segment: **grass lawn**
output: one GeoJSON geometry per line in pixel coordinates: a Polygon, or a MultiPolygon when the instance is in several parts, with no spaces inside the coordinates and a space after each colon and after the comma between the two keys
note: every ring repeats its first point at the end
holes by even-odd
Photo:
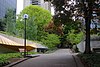
{"type": "Polygon", "coordinates": [[[93,53],[91,54],[79,54],[78,56],[82,61],[86,67],[100,67],[100,53],[93,53]]]}

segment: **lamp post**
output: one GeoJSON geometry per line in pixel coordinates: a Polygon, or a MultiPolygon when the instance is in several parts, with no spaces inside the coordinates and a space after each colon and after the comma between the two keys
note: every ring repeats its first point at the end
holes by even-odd
{"type": "Polygon", "coordinates": [[[26,20],[28,19],[28,15],[26,14],[24,14],[25,23],[24,30],[24,57],[26,57],[26,20]]]}

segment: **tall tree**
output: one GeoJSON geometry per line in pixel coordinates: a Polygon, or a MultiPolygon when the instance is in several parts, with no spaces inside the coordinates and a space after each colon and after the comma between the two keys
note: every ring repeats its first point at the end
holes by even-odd
{"type": "MultiPolygon", "coordinates": [[[[78,4],[77,5],[80,6],[81,10],[80,10],[80,13],[82,18],[83,17],[85,19],[85,26],[86,26],[85,32],[86,31],[86,37],[85,37],[85,52],[84,53],[88,53],[89,54],[91,53],[91,47],[90,47],[90,24],[92,19],[93,19],[93,12],[94,12],[94,9],[99,9],[95,7],[98,7],[98,5],[99,5],[100,1],[99,0],[82,0],[82,1],[78,1],[78,4]],[[80,5],[81,5],[81,6],[80,5]],[[83,16],[82,15],[83,15],[83,16]]],[[[96,10],[95,13],[96,13],[96,10]]]]}
{"type": "Polygon", "coordinates": [[[15,29],[16,31],[15,27],[16,23],[16,14],[15,10],[11,9],[9,9],[6,11],[5,18],[4,17],[5,21],[3,21],[7,24],[6,25],[5,31],[11,34],[15,34],[15,29]]]}
{"type": "Polygon", "coordinates": [[[94,3],[98,4],[97,3],[99,4],[100,2],[99,0],[76,0],[76,3],[78,4],[74,4],[73,2],[71,4],[71,1],[73,1],[75,0],[53,0],[53,4],[55,8],[55,9],[54,23],[56,23],[56,25],[60,25],[58,24],[62,25],[62,24],[66,25],[66,23],[70,22],[73,16],[77,17],[82,16],[85,18],[86,32],[86,40],[85,49],[85,53],[91,53],[90,44],[90,25],[92,17],[92,11],[94,3]]]}
{"type": "Polygon", "coordinates": [[[28,17],[26,24],[27,22],[26,28],[28,29],[26,31],[27,39],[36,40],[40,40],[40,39],[44,37],[42,36],[46,36],[46,33],[44,29],[45,25],[49,23],[50,22],[52,17],[49,11],[44,9],[45,8],[43,8],[39,6],[33,5],[29,5],[31,6],[28,6],[24,9],[23,10],[18,16],[17,23],[17,30],[18,34],[16,35],[23,37],[24,25],[24,21],[23,16],[24,14],[28,14],[29,15],[29,19],[28,17]]]}
{"type": "MultiPolygon", "coordinates": [[[[85,51],[84,53],[91,53],[90,40],[90,25],[92,18],[93,20],[93,15],[94,9],[97,9],[98,10],[100,6],[98,8],[98,6],[100,3],[100,1],[98,0],[88,0],[87,2],[88,4],[86,8],[87,8],[84,14],[85,14],[86,18],[85,16],[86,28],[86,38],[85,51]],[[95,4],[96,4],[96,5],[95,6],[95,4]]],[[[95,10],[95,12],[96,12],[96,11],[95,10]]]]}
{"type": "MultiPolygon", "coordinates": [[[[62,33],[58,34],[62,36],[61,41],[64,41],[65,40],[64,37],[65,39],[65,34],[68,34],[68,30],[69,32],[71,28],[72,29],[71,25],[72,26],[75,24],[78,29],[77,25],[79,25],[75,23],[77,22],[75,21],[71,18],[75,16],[73,15],[76,13],[74,13],[76,8],[75,7],[75,3],[73,2],[70,1],[72,0],[53,0],[52,3],[54,7],[55,11],[55,15],[53,17],[55,26],[58,27],[55,29],[60,29],[58,28],[62,29],[63,35],[62,33]],[[65,29],[66,29],[66,30],[65,31],[65,29]]],[[[57,33],[60,33],[58,31],[60,30],[57,30],[57,33]]],[[[77,28],[73,27],[74,28],[76,29],[77,28]]],[[[62,42],[62,43],[63,43],[64,42],[62,42]]],[[[63,47],[63,44],[62,45],[63,47]]]]}

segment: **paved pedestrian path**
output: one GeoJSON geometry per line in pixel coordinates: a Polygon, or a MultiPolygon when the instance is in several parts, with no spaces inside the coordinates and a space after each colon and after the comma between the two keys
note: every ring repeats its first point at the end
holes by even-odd
{"type": "Polygon", "coordinates": [[[76,57],[75,54],[71,53],[71,50],[69,49],[60,49],[54,52],[55,53],[47,54],[42,54],[38,57],[29,59],[14,66],[12,67],[84,67],[80,61],[78,57],[77,59],[77,55],[76,57]]]}

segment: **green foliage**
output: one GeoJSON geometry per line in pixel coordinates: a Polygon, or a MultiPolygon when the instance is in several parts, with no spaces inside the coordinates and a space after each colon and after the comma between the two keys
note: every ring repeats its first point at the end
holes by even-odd
{"type": "Polygon", "coordinates": [[[7,9],[6,13],[4,18],[0,19],[0,31],[4,31],[10,33],[11,34],[15,34],[15,30],[16,20],[16,14],[14,10],[12,9],[7,9]]]}
{"type": "MultiPolygon", "coordinates": [[[[8,59],[15,58],[20,58],[24,57],[20,54],[22,53],[8,53],[4,54],[0,54],[0,67],[4,66],[10,63],[10,60],[8,59]]],[[[28,54],[36,54],[36,52],[28,52],[28,54]]]]}
{"type": "Polygon", "coordinates": [[[45,36],[45,38],[41,40],[45,46],[47,46],[49,48],[54,48],[59,44],[60,44],[59,36],[55,34],[48,34],[46,38],[45,36]]]}
{"type": "Polygon", "coordinates": [[[17,25],[17,35],[23,37],[24,27],[24,21],[23,16],[24,14],[28,14],[29,16],[29,18],[27,20],[27,25],[26,23],[27,27],[26,25],[27,31],[26,30],[27,34],[26,32],[27,36],[27,39],[36,40],[40,39],[38,38],[42,36],[39,35],[43,35],[45,31],[44,30],[44,26],[50,22],[52,16],[51,15],[49,11],[44,9],[45,8],[43,8],[39,6],[33,5],[29,5],[31,6],[28,6],[24,9],[23,10],[20,14],[19,16],[18,14],[17,25]]]}
{"type": "MultiPolygon", "coordinates": [[[[75,42],[76,41],[76,39],[75,40],[73,40],[76,37],[77,37],[76,34],[79,34],[81,27],[80,27],[81,26],[81,23],[79,21],[70,21],[69,23],[65,23],[63,27],[63,32],[64,32],[64,35],[60,38],[60,41],[61,41],[61,46],[60,47],[66,47],[66,45],[74,44],[74,43],[77,44],[78,42],[75,42]],[[72,32],[72,30],[74,31],[72,32]],[[72,33],[74,33],[72,34],[72,33]],[[70,38],[70,39],[69,39],[70,38]],[[74,41],[74,42],[73,41],[74,41]],[[73,42],[73,43],[72,43],[73,42]]],[[[77,40],[78,40],[79,38],[77,40]]]]}
{"type": "Polygon", "coordinates": [[[49,23],[49,22],[51,19],[51,15],[49,11],[44,9],[45,8],[43,8],[39,6],[33,5],[35,6],[31,5],[27,7],[21,12],[21,13],[23,17],[23,14],[28,14],[30,18],[31,17],[34,17],[35,18],[34,22],[38,25],[43,27],[45,24],[49,23]]]}
{"type": "Polygon", "coordinates": [[[83,32],[75,33],[75,30],[71,30],[68,34],[67,36],[67,40],[72,44],[74,45],[79,43],[82,39],[83,35],[83,32]]]}
{"type": "Polygon", "coordinates": [[[48,34],[48,32],[45,32],[44,30],[42,31],[38,31],[37,36],[37,40],[40,41],[42,40],[40,39],[45,39],[45,38],[48,34]]]}
{"type": "Polygon", "coordinates": [[[8,9],[6,12],[5,19],[4,17],[4,22],[6,22],[5,26],[6,24],[5,28],[5,31],[11,34],[15,34],[15,29],[16,31],[15,27],[16,23],[16,14],[13,9],[8,9]]]}
{"type": "Polygon", "coordinates": [[[9,53],[7,54],[0,54],[0,67],[6,65],[10,63],[9,59],[11,58],[15,58],[18,57],[16,58],[21,57],[20,53],[9,53]]]}
{"type": "Polygon", "coordinates": [[[100,67],[100,54],[96,53],[92,53],[94,54],[81,54],[77,55],[83,60],[84,60],[85,64],[86,64],[90,67],[100,67]]]}
{"type": "Polygon", "coordinates": [[[78,33],[79,32],[79,28],[81,28],[80,25],[81,27],[81,23],[78,21],[70,21],[70,22],[65,24],[64,27],[64,33],[67,34],[68,34],[68,32],[74,29],[75,31],[76,29],[78,33]]]}
{"type": "Polygon", "coordinates": [[[5,24],[4,19],[0,19],[0,31],[5,31],[5,24]]]}
{"type": "Polygon", "coordinates": [[[64,24],[70,21],[71,20],[70,16],[71,18],[72,14],[71,12],[73,11],[70,11],[71,9],[69,10],[65,9],[68,8],[70,8],[70,7],[71,6],[71,8],[72,8],[73,7],[70,5],[69,4],[68,6],[67,0],[66,1],[64,0],[52,0],[52,3],[55,8],[55,14],[53,18],[54,19],[54,23],[57,25],[62,24],[64,24]]]}

